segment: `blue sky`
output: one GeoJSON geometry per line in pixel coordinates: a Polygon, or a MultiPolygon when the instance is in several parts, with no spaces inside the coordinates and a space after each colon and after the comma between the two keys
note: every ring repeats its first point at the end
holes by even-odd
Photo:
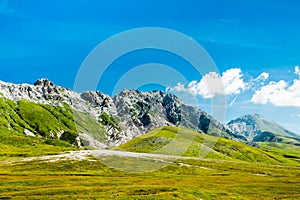
{"type": "MultiPolygon", "coordinates": [[[[241,87],[226,94],[227,104],[227,113],[225,121],[244,114],[259,113],[299,133],[300,107],[297,103],[297,97],[299,74],[295,73],[296,66],[300,65],[300,1],[296,0],[229,0],[225,1],[215,0],[210,1],[192,0],[179,1],[145,0],[94,0],[86,1],[66,0],[62,1],[58,0],[0,0],[0,63],[1,69],[0,80],[17,83],[31,83],[42,77],[47,77],[58,85],[73,88],[74,81],[79,67],[91,50],[104,40],[120,32],[139,27],[162,27],[172,29],[187,35],[195,40],[204,47],[216,64],[222,78],[222,73],[230,77],[230,72],[235,72],[236,77],[231,80],[242,80],[241,87]],[[268,74],[268,78],[254,85],[253,81],[263,73],[268,74]],[[285,101],[281,96],[289,98],[290,102],[285,101]]],[[[165,52],[150,50],[133,52],[120,58],[109,67],[104,78],[100,81],[98,89],[107,93],[111,93],[112,87],[124,73],[134,66],[146,63],[161,63],[177,69],[184,73],[189,82],[196,81],[200,84],[202,77],[198,77],[191,71],[186,70],[188,63],[181,59],[165,52]]],[[[201,108],[209,112],[211,99],[203,96],[203,90],[191,95],[187,82],[183,92],[199,99],[201,108]]],[[[165,89],[158,85],[149,85],[141,88],[146,89],[165,89]]],[[[175,79],[168,85],[174,89],[177,83],[175,79]]]]}

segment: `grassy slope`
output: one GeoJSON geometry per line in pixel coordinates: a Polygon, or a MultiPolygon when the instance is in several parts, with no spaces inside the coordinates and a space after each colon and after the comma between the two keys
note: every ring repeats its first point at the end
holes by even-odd
{"type": "MultiPolygon", "coordinates": [[[[261,117],[253,116],[258,126],[259,130],[261,130],[261,132],[269,132],[273,134],[275,138],[279,138],[282,139],[281,143],[294,144],[300,144],[300,142],[299,135],[296,135],[296,134],[289,131],[274,122],[263,119],[261,117]]],[[[265,139],[264,141],[266,141],[265,139]]]]}
{"type": "Polygon", "coordinates": [[[261,149],[266,150],[264,151],[270,152],[281,155],[282,156],[291,160],[292,160],[300,162],[300,146],[298,146],[290,144],[280,143],[264,142],[260,142],[259,144],[261,149]]]}
{"type": "Polygon", "coordinates": [[[104,128],[90,116],[84,113],[75,112],[66,104],[54,107],[49,105],[36,104],[28,101],[21,101],[15,102],[4,98],[0,98],[0,144],[2,148],[0,148],[0,157],[23,156],[30,156],[57,153],[66,150],[77,149],[68,142],[71,135],[73,139],[73,136],[82,131],[88,132],[92,134],[100,140],[104,140],[104,128]],[[61,130],[69,133],[68,137],[63,137],[66,141],[56,139],[50,139],[50,132],[56,133],[61,130]],[[35,134],[43,137],[32,137],[24,135],[24,129],[28,129],[35,134]],[[74,115],[77,123],[74,124],[74,115]]]}
{"type": "MultiPolygon", "coordinates": [[[[33,161],[18,163],[13,165],[0,161],[0,198],[7,199],[13,198],[18,199],[28,198],[33,199],[175,199],[288,199],[300,199],[300,167],[291,166],[271,165],[263,163],[232,162],[238,160],[274,163],[288,163],[290,159],[282,157],[283,154],[298,155],[298,150],[288,146],[282,148],[274,147],[270,148],[270,144],[262,143],[262,147],[266,147],[269,153],[233,141],[209,136],[182,129],[178,133],[178,127],[166,127],[161,130],[154,130],[147,134],[134,139],[118,148],[130,151],[163,153],[173,154],[184,144],[190,145],[184,156],[199,157],[199,151],[201,144],[212,144],[216,141],[213,150],[209,152],[206,158],[215,158],[219,160],[179,160],[157,171],[133,174],[119,171],[106,166],[98,160],[92,161],[68,161],[45,162],[33,161]],[[166,148],[161,148],[166,144],[173,144],[166,148]],[[177,140],[172,140],[175,136],[177,140]]],[[[39,134],[42,129],[46,136],[50,130],[66,129],[73,132],[75,128],[70,107],[66,105],[62,107],[50,107],[22,101],[17,104],[5,99],[0,99],[0,159],[10,156],[31,156],[56,153],[75,148],[68,143],[60,140],[25,136],[23,132],[25,128],[39,134]],[[45,117],[38,120],[28,120],[33,116],[45,117]]],[[[80,120],[78,129],[89,130],[95,134],[99,127],[97,123],[91,121],[90,117],[82,113],[75,113],[80,120]]],[[[128,158],[123,157],[118,159],[122,166],[132,164],[128,158]]],[[[149,162],[154,162],[158,162],[151,159],[149,162]]]]}
{"type": "Polygon", "coordinates": [[[157,129],[139,137],[135,138],[128,142],[113,149],[137,152],[156,153],[174,155],[181,155],[179,149],[183,146],[187,146],[186,152],[182,150],[183,156],[194,157],[201,157],[214,159],[233,160],[239,160],[253,162],[260,162],[276,164],[284,163],[297,164],[300,162],[283,157],[282,155],[275,152],[269,152],[234,141],[222,138],[218,138],[195,132],[186,129],[175,127],[164,127],[161,129],[157,129]],[[163,147],[167,144],[167,148],[163,147]]]}

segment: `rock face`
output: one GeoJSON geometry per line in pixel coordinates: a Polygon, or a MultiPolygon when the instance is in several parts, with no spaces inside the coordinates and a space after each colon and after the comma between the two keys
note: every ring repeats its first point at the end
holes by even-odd
{"type": "Polygon", "coordinates": [[[267,120],[260,115],[256,114],[251,114],[253,115],[246,115],[236,119],[232,120],[228,123],[228,125],[232,132],[237,135],[244,138],[245,141],[250,142],[282,142],[284,138],[290,138],[297,139],[298,136],[296,134],[289,131],[274,122],[267,120]]]}
{"type": "MultiPolygon", "coordinates": [[[[97,91],[90,91],[82,93],[78,93],[71,90],[56,85],[47,79],[41,79],[36,81],[33,85],[25,84],[16,84],[0,82],[0,92],[3,97],[16,101],[23,99],[33,102],[43,104],[48,104],[54,106],[58,106],[66,103],[71,106],[74,110],[89,114],[103,125],[107,133],[107,145],[117,145],[125,142],[135,137],[145,133],[155,128],[168,125],[181,126],[211,135],[220,136],[232,139],[239,138],[234,134],[225,126],[213,118],[203,111],[188,105],[183,102],[175,96],[171,94],[167,94],[160,91],[146,92],[141,92],[134,90],[124,90],[112,98],[104,93],[97,91]]],[[[93,146],[104,146],[92,140],[88,135],[89,133],[79,134],[84,143],[96,144],[93,146]]],[[[76,123],[76,117],[74,119],[76,123]]]]}
{"type": "MultiPolygon", "coordinates": [[[[164,93],[160,91],[146,92],[141,92],[134,90],[124,90],[120,93],[113,97],[113,101],[116,107],[121,124],[125,131],[119,133],[119,137],[126,140],[132,138],[156,128],[163,126],[176,125],[185,127],[212,135],[220,136],[232,139],[235,138],[234,134],[225,126],[204,112],[194,107],[187,105],[174,95],[164,93]]],[[[123,144],[123,141],[119,142],[123,144]]]]}

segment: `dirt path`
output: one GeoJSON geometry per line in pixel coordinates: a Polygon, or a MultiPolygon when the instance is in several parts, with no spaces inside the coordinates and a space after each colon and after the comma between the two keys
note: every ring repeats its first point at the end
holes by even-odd
{"type": "MultiPolygon", "coordinates": [[[[65,153],[54,155],[41,156],[24,158],[17,159],[17,161],[30,161],[37,160],[54,162],[58,160],[63,160],[67,159],[74,160],[83,160],[90,159],[94,160],[95,158],[92,157],[107,156],[114,156],[125,157],[142,158],[146,158],[167,159],[180,159],[178,158],[187,159],[188,158],[187,157],[178,156],[166,155],[159,154],[143,153],[128,152],[122,151],[110,150],[100,149],[98,150],[88,150],[72,151],[65,153]]],[[[194,158],[189,158],[188,159],[192,159],[194,158]]]]}
{"type": "MultiPolygon", "coordinates": [[[[20,158],[15,158],[7,160],[1,161],[0,162],[1,165],[11,164],[11,165],[20,163],[21,162],[35,161],[54,162],[61,160],[85,160],[96,161],[109,156],[125,157],[136,158],[140,158],[154,160],[158,162],[169,164],[173,163],[175,160],[180,159],[192,159],[203,160],[205,159],[179,156],[166,155],[158,154],[144,153],[140,153],[120,151],[112,150],[101,149],[97,150],[89,150],[71,151],[69,152],[56,155],[38,156],[34,157],[20,158]]],[[[187,164],[182,163],[178,163],[179,165],[186,166],[192,166],[187,164]]],[[[198,166],[194,166],[195,167],[200,167],[206,169],[210,169],[204,167],[198,166]]]]}

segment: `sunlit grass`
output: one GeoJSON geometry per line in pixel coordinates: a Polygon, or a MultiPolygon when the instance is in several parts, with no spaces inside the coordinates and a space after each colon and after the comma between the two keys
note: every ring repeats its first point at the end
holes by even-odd
{"type": "MultiPolygon", "coordinates": [[[[180,156],[181,155],[189,157],[229,160],[238,160],[252,162],[258,162],[274,164],[300,164],[297,160],[288,159],[281,154],[275,151],[265,151],[259,148],[249,146],[245,144],[223,138],[219,138],[196,132],[187,129],[176,127],[165,127],[148,132],[149,133],[133,139],[126,143],[112,149],[114,149],[135,152],[156,153],[161,154],[176,155],[180,156]],[[186,147],[181,151],[177,151],[183,147],[186,147]]],[[[262,147],[263,143],[261,143],[262,147]]]]}
{"type": "MultiPolygon", "coordinates": [[[[300,198],[300,168],[292,166],[284,166],[261,164],[254,164],[246,162],[239,162],[211,160],[185,160],[179,160],[156,171],[136,173],[130,173],[117,170],[106,166],[100,161],[70,161],[44,162],[33,161],[11,165],[2,165],[0,179],[0,198],[18,198],[45,199],[160,199],[267,199],[296,199],[300,198]]],[[[127,158],[122,156],[123,163],[132,162],[127,158]]]]}

